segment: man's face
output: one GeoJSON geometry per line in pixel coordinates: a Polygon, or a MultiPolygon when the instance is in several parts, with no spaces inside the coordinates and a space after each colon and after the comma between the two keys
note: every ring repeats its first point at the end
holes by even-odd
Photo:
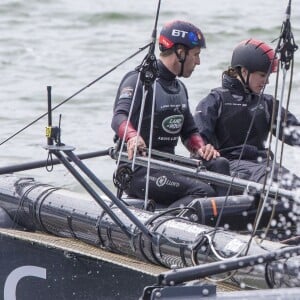
{"type": "Polygon", "coordinates": [[[189,50],[186,56],[186,61],[185,59],[183,73],[182,77],[186,78],[190,77],[196,66],[196,65],[200,65],[200,54],[201,50],[200,47],[196,47],[194,48],[189,50]]]}

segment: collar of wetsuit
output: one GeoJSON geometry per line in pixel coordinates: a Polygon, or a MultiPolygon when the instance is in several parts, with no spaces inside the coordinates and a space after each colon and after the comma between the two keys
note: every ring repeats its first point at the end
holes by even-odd
{"type": "Polygon", "coordinates": [[[222,80],[222,84],[223,88],[229,89],[233,94],[242,95],[249,94],[249,91],[245,89],[245,88],[241,81],[234,77],[224,74],[222,80]]]}
{"type": "Polygon", "coordinates": [[[158,61],[159,77],[163,79],[172,81],[173,80],[176,78],[176,75],[169,70],[167,68],[159,59],[158,61]]]}

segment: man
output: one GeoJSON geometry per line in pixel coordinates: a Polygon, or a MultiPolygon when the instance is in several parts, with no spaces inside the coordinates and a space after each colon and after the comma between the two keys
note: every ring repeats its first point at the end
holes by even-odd
{"type": "MultiPolygon", "coordinates": [[[[213,144],[223,156],[229,159],[231,171],[240,178],[263,183],[265,179],[268,164],[271,168],[272,162],[268,155],[265,146],[271,126],[273,107],[275,114],[274,125],[277,121],[277,114],[279,107],[279,102],[274,100],[273,96],[261,93],[268,81],[269,73],[277,71],[278,62],[273,49],[263,42],[255,39],[249,39],[238,44],[232,53],[231,67],[222,74],[222,87],[213,89],[208,96],[201,100],[196,108],[195,121],[205,142],[213,144]]],[[[279,138],[289,145],[300,144],[292,135],[283,135],[285,126],[300,125],[295,116],[282,108],[279,132],[279,138]],[[284,121],[286,112],[286,121],[284,121]]],[[[287,169],[281,168],[282,173],[289,182],[290,187],[285,184],[285,188],[290,188],[295,185],[298,179],[295,175],[290,174],[287,169]]],[[[276,126],[272,126],[272,133],[276,135],[276,126]]],[[[276,163],[275,170],[277,175],[280,166],[276,163]]]]}
{"type": "MultiPolygon", "coordinates": [[[[205,39],[199,28],[187,22],[177,20],[168,23],[162,28],[159,38],[160,58],[157,63],[159,74],[154,84],[156,84],[154,99],[155,103],[154,117],[151,113],[154,89],[152,84],[147,93],[140,131],[138,134],[138,126],[143,95],[143,83],[141,79],[137,84],[139,72],[135,70],[126,74],[121,83],[118,90],[114,108],[114,113],[112,121],[112,127],[120,139],[126,139],[128,156],[132,160],[135,147],[142,152],[145,147],[149,147],[150,131],[150,122],[153,117],[153,124],[152,147],[154,149],[173,154],[179,138],[180,137],[186,147],[193,155],[201,158],[206,161],[208,165],[212,165],[211,170],[229,174],[229,166],[227,160],[219,158],[220,154],[212,145],[205,143],[199,134],[189,107],[187,89],[177,77],[189,78],[196,66],[200,64],[200,50],[205,47],[205,39]],[[129,121],[128,118],[130,110],[132,113],[129,121]]],[[[161,204],[176,206],[189,204],[195,197],[211,196],[216,194],[215,190],[208,184],[196,179],[187,177],[170,171],[153,169],[150,173],[149,180],[149,198],[161,204]]],[[[136,166],[127,193],[131,196],[144,199],[146,186],[146,167],[136,166]]]]}

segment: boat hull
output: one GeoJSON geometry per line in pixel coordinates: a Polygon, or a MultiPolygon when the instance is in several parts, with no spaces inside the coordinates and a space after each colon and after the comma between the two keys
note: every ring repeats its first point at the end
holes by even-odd
{"type": "Polygon", "coordinates": [[[14,299],[41,299],[45,300],[62,299],[137,299],[141,296],[145,286],[154,284],[159,273],[168,269],[157,266],[151,265],[123,256],[107,252],[81,242],[63,238],[52,237],[39,233],[22,232],[14,230],[0,229],[0,262],[1,266],[0,279],[0,288],[3,293],[1,298],[5,300],[14,299]]]}
{"type": "MultiPolygon", "coordinates": [[[[173,215],[160,215],[132,207],[127,207],[141,223],[145,224],[155,239],[149,239],[149,235],[145,236],[133,222],[117,207],[109,201],[110,213],[114,213],[122,222],[123,228],[119,227],[94,199],[83,195],[36,182],[31,178],[18,177],[13,175],[7,175],[0,178],[0,205],[19,226],[23,226],[30,230],[41,231],[62,237],[74,238],[106,250],[132,257],[136,259],[169,268],[176,268],[191,267],[218,261],[233,260],[244,255],[247,249],[247,255],[263,255],[276,250],[285,248],[286,245],[265,240],[253,239],[249,245],[250,237],[232,232],[201,225],[173,215]],[[126,233],[130,233],[129,239],[126,233]]],[[[216,276],[225,280],[224,275],[231,283],[233,277],[236,284],[256,288],[296,286],[300,286],[300,282],[297,274],[300,263],[300,257],[296,256],[282,261],[278,260],[272,263],[265,264],[262,259],[262,267],[257,268],[253,266],[239,269],[229,276],[224,274],[216,276]]]]}

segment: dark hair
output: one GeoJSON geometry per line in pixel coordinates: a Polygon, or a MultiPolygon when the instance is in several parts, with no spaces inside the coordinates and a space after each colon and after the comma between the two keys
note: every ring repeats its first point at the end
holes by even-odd
{"type": "Polygon", "coordinates": [[[169,56],[174,53],[175,53],[177,49],[182,49],[186,51],[190,50],[188,49],[183,45],[179,44],[177,44],[176,47],[173,47],[169,49],[163,50],[165,51],[160,52],[160,56],[165,57],[169,56]]]}

